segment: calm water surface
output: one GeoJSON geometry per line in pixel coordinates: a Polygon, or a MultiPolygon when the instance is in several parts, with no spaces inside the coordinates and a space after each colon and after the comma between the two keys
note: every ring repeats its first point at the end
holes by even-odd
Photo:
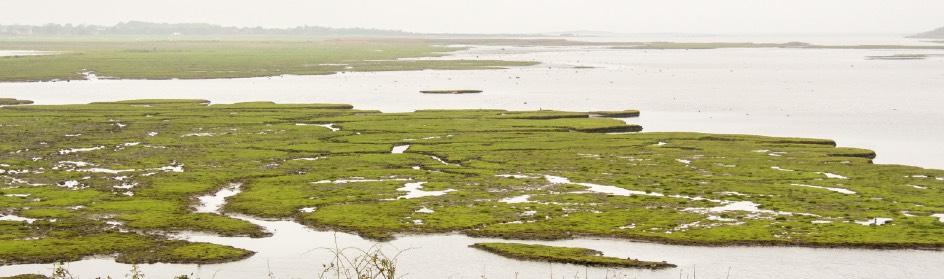
{"type": "Polygon", "coordinates": [[[31,56],[46,55],[50,55],[57,54],[57,52],[49,51],[22,50],[0,50],[0,57],[15,56],[31,56]]]}
{"type": "MultiPolygon", "coordinates": [[[[580,47],[475,47],[446,59],[463,58],[532,60],[544,62],[540,66],[490,71],[432,71],[337,74],[333,75],[211,80],[109,80],[33,83],[0,83],[0,96],[33,100],[41,104],[62,104],[143,98],[203,98],[219,103],[266,100],[288,103],[349,103],[360,109],[378,109],[389,112],[431,108],[557,109],[582,111],[636,108],[643,110],[642,118],[627,120],[641,124],[649,131],[694,131],[720,133],[740,133],[837,139],[840,145],[876,149],[879,163],[897,163],[944,169],[944,68],[944,57],[905,61],[867,60],[866,56],[902,54],[944,54],[944,51],[922,50],[721,49],[717,50],[615,50],[580,47]],[[428,89],[483,89],[483,94],[457,95],[428,95],[417,92],[428,89]],[[595,68],[577,70],[574,66],[590,66],[595,68]]],[[[924,251],[883,251],[835,249],[735,247],[725,248],[687,247],[602,239],[580,239],[545,243],[593,248],[612,256],[669,261],[681,267],[663,271],[603,270],[566,265],[513,261],[466,247],[485,240],[456,235],[404,236],[384,245],[387,252],[406,250],[399,259],[407,278],[559,278],[601,278],[608,274],[623,278],[693,278],[693,274],[700,278],[926,278],[944,275],[944,253],[924,251]]],[[[198,273],[201,278],[261,278],[271,271],[279,278],[313,278],[330,256],[320,248],[338,246],[369,247],[376,244],[349,234],[313,231],[290,221],[267,221],[241,217],[269,228],[276,236],[261,239],[233,238],[188,234],[181,238],[232,245],[259,252],[255,257],[239,262],[204,266],[159,264],[142,266],[149,278],[164,278],[176,274],[198,273]]],[[[70,269],[86,278],[107,273],[121,278],[130,268],[106,258],[70,263],[70,269]]],[[[826,44],[924,43],[891,37],[862,39],[821,39],[826,44]]],[[[51,265],[0,266],[0,276],[28,272],[49,273],[51,265]]],[[[819,43],[815,38],[754,39],[764,42],[806,41],[819,43]]],[[[700,41],[726,41],[715,38],[701,38],[700,41]]],[[[727,41],[749,41],[739,38],[727,41]]]]}
{"type": "Polygon", "coordinates": [[[142,98],[201,98],[220,103],[265,100],[290,103],[313,102],[350,103],[361,109],[378,109],[390,112],[429,108],[485,108],[587,110],[639,108],[644,117],[632,121],[641,123],[647,131],[691,131],[827,138],[838,140],[840,145],[874,149],[879,155],[877,162],[915,165],[932,168],[944,168],[944,133],[939,131],[944,115],[944,57],[905,61],[867,60],[866,56],[921,53],[944,54],[944,50],[837,50],[791,49],[643,50],[611,50],[600,48],[559,47],[479,47],[448,58],[514,59],[543,61],[541,66],[490,71],[431,71],[335,74],[323,76],[301,76],[208,80],[110,80],[34,83],[0,83],[0,96],[35,100],[42,104],[59,104],[142,98]],[[443,88],[484,89],[484,94],[450,95],[421,95],[418,90],[443,88]],[[596,69],[577,69],[573,66],[592,66],[596,69]]]}
{"type": "MultiPolygon", "coordinates": [[[[476,242],[503,240],[451,235],[401,236],[391,242],[382,244],[382,249],[389,255],[398,254],[399,271],[408,278],[528,278],[610,278],[761,278],[782,279],[809,278],[931,278],[935,275],[944,274],[944,252],[906,250],[894,251],[768,247],[728,247],[720,248],[676,246],[605,239],[582,239],[558,241],[523,241],[519,242],[590,248],[602,251],[608,256],[629,257],[647,260],[665,260],[677,264],[678,268],[657,271],[639,270],[588,268],[571,265],[515,261],[467,247],[476,242]]],[[[231,263],[199,266],[193,265],[163,264],[142,265],[141,270],[150,278],[168,278],[181,274],[192,274],[204,278],[265,278],[270,271],[278,278],[317,278],[324,264],[329,264],[333,256],[325,248],[338,246],[368,249],[378,244],[350,234],[316,231],[290,221],[267,221],[246,217],[240,217],[263,226],[274,233],[273,237],[256,239],[237,237],[233,238],[194,234],[182,234],[181,238],[194,241],[211,242],[253,250],[259,253],[248,259],[231,263]]],[[[98,258],[69,263],[67,267],[74,274],[87,278],[108,274],[122,279],[131,266],[116,263],[110,258],[98,258]]],[[[19,265],[0,267],[0,276],[24,273],[50,273],[52,265],[19,265]]]]}

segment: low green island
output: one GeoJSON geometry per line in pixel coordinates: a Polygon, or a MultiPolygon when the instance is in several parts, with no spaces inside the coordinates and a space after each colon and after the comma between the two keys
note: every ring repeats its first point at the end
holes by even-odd
{"type": "Polygon", "coordinates": [[[922,60],[927,59],[930,55],[922,54],[895,54],[893,55],[889,55],[869,56],[865,57],[869,60],[922,60]]]}
{"type": "Polygon", "coordinates": [[[63,81],[94,79],[203,79],[268,77],[288,75],[321,75],[348,72],[404,71],[413,70],[458,70],[497,69],[538,64],[530,61],[515,61],[440,59],[434,60],[412,58],[443,56],[460,48],[445,47],[418,40],[373,39],[367,40],[294,40],[263,38],[216,40],[191,40],[173,41],[150,39],[141,40],[85,38],[66,40],[0,40],[0,49],[26,49],[57,52],[49,55],[0,57],[0,82],[63,81]]]}
{"type": "Polygon", "coordinates": [[[590,112],[590,115],[599,117],[622,118],[629,118],[636,117],[640,116],[640,110],[623,110],[621,111],[594,111],[590,112]]]}
{"type": "Polygon", "coordinates": [[[420,93],[427,94],[476,94],[481,93],[484,91],[482,90],[471,90],[463,89],[461,90],[421,90],[420,93]]]}
{"type": "Polygon", "coordinates": [[[628,268],[662,269],[676,267],[675,265],[665,262],[642,261],[634,259],[624,259],[620,258],[603,256],[601,252],[595,250],[583,248],[559,247],[552,246],[514,243],[494,243],[476,243],[470,246],[482,250],[510,258],[522,260],[541,261],[589,266],[628,268]]]}
{"type": "Polygon", "coordinates": [[[33,104],[33,101],[27,100],[21,100],[13,98],[0,98],[0,106],[21,105],[29,104],[33,104]]]}
{"type": "Polygon", "coordinates": [[[761,245],[898,249],[944,249],[944,171],[909,166],[873,164],[874,151],[836,146],[834,140],[677,132],[626,133],[643,127],[590,112],[478,110],[421,110],[402,114],[358,109],[346,104],[277,104],[269,102],[214,104],[206,100],[134,100],[76,105],[25,105],[0,107],[0,259],[1,264],[68,262],[92,255],[113,256],[120,262],[218,263],[251,257],[252,251],[222,245],[174,240],[173,233],[193,231],[229,236],[267,237],[266,229],[230,214],[293,220],[314,228],[348,232],[376,240],[390,240],[398,234],[459,233],[472,236],[514,239],[563,239],[579,237],[604,237],[686,245],[761,245]],[[200,198],[237,183],[242,192],[227,198],[219,211],[199,210],[200,198]]]}

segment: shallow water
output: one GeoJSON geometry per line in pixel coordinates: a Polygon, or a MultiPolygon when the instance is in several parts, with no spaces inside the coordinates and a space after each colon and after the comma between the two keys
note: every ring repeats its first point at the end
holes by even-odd
{"type": "MultiPolygon", "coordinates": [[[[391,112],[433,108],[476,108],[590,110],[642,109],[642,118],[629,120],[642,125],[646,131],[691,131],[827,138],[837,140],[840,145],[873,149],[878,152],[877,162],[907,164],[944,169],[944,134],[938,131],[944,112],[940,107],[944,100],[941,90],[944,86],[944,57],[902,61],[866,60],[867,56],[906,53],[944,53],[939,50],[724,49],[712,50],[612,50],[595,47],[478,47],[447,58],[515,59],[543,61],[541,66],[490,71],[436,71],[349,73],[321,76],[295,76],[209,80],[105,80],[44,83],[0,83],[2,96],[34,100],[41,104],[57,104],[142,98],[202,98],[221,103],[264,100],[289,103],[350,103],[361,109],[376,109],[391,112]],[[480,94],[452,95],[433,95],[417,93],[422,88],[478,88],[486,91],[480,94]],[[597,68],[576,70],[573,66],[592,66],[597,68]]],[[[891,43],[906,39],[888,38],[891,43]]]]}
{"type": "MultiPolygon", "coordinates": [[[[602,251],[608,256],[629,257],[647,260],[664,260],[678,265],[678,268],[656,271],[642,270],[587,268],[571,265],[515,261],[467,247],[472,243],[500,240],[449,234],[448,235],[402,236],[382,246],[385,253],[392,255],[400,252],[398,259],[401,274],[407,274],[406,278],[547,278],[584,278],[586,273],[592,278],[603,278],[607,274],[628,278],[691,278],[693,273],[702,278],[926,278],[930,275],[944,273],[941,252],[797,248],[733,247],[720,248],[675,246],[606,239],[586,239],[555,241],[521,241],[528,243],[590,248],[602,251]]],[[[343,247],[356,247],[367,250],[377,243],[348,234],[312,230],[292,221],[267,221],[241,216],[241,218],[263,226],[274,233],[274,237],[253,239],[241,237],[226,238],[200,234],[183,234],[180,238],[229,245],[259,252],[255,256],[239,262],[198,266],[194,265],[160,264],[142,265],[141,270],[150,278],[169,278],[173,275],[193,273],[201,278],[265,278],[270,271],[278,278],[317,278],[323,264],[329,263],[333,256],[326,248],[343,247]]],[[[74,274],[86,278],[107,274],[121,278],[131,268],[104,257],[70,263],[66,266],[74,274]]],[[[0,267],[0,276],[29,272],[49,274],[53,265],[19,265],[0,267]]]]}
{"type": "Polygon", "coordinates": [[[391,153],[394,154],[402,154],[408,150],[410,146],[411,145],[397,145],[399,146],[395,146],[391,149],[391,153]]]}
{"type": "Polygon", "coordinates": [[[15,56],[32,56],[47,55],[51,55],[58,54],[58,52],[50,51],[23,50],[0,50],[0,57],[15,56]]]}
{"type": "MultiPolygon", "coordinates": [[[[809,137],[836,139],[840,145],[876,149],[879,163],[901,163],[944,169],[944,134],[939,130],[944,116],[940,106],[944,101],[944,58],[900,61],[866,60],[866,56],[906,53],[940,53],[944,51],[766,49],[674,50],[616,50],[576,47],[477,47],[450,58],[539,60],[546,63],[540,66],[492,71],[430,71],[367,73],[216,80],[103,80],[44,83],[0,83],[0,95],[51,104],[148,98],[201,98],[220,103],[265,100],[288,103],[349,103],[360,109],[378,109],[391,112],[433,108],[553,109],[583,111],[639,108],[644,116],[628,121],[642,124],[647,131],[691,131],[809,137]],[[425,88],[476,88],[486,90],[481,94],[457,95],[430,95],[417,93],[425,88]],[[596,69],[576,69],[572,66],[592,66],[596,69]]],[[[550,242],[526,242],[594,248],[612,256],[668,261],[681,267],[662,271],[621,271],[629,278],[686,278],[694,272],[702,278],[923,278],[944,274],[943,252],[755,247],[716,248],[675,246],[604,239],[580,239],[550,242]]],[[[185,239],[227,244],[259,252],[249,260],[217,265],[143,265],[143,269],[150,279],[197,272],[203,278],[261,278],[271,271],[279,278],[313,278],[330,255],[320,248],[338,246],[367,248],[376,243],[348,234],[315,231],[289,221],[267,221],[241,217],[270,229],[275,236],[261,239],[227,238],[196,234],[184,235],[185,239]]],[[[388,244],[387,250],[408,249],[400,257],[401,270],[414,278],[515,278],[581,278],[585,272],[598,279],[607,271],[567,265],[513,261],[466,247],[474,242],[497,241],[456,235],[402,236],[388,244]]],[[[107,274],[122,277],[130,268],[107,259],[92,259],[69,264],[70,270],[84,278],[107,274]]],[[[52,265],[0,266],[0,276],[29,272],[50,273],[52,265]]],[[[920,41],[887,37],[864,40],[844,40],[843,44],[916,42],[920,41]]],[[[785,38],[753,41],[782,42],[801,39],[785,38]]],[[[704,41],[725,41],[710,37],[704,41]]],[[[737,38],[726,41],[748,41],[737,38]]]]}
{"type": "MultiPolygon", "coordinates": [[[[702,34],[638,34],[634,35],[619,35],[576,37],[566,39],[579,41],[602,42],[694,42],[701,43],[734,42],[771,43],[802,42],[819,45],[837,45],[841,46],[860,45],[941,45],[932,39],[918,39],[906,38],[909,34],[791,34],[780,34],[772,35],[758,34],[724,35],[702,34]]],[[[559,37],[543,37],[547,39],[562,39],[559,37]]]]}

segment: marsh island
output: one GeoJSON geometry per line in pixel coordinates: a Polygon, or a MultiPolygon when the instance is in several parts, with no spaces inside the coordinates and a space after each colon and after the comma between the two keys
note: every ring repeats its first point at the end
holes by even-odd
{"type": "Polygon", "coordinates": [[[832,140],[692,133],[609,133],[641,127],[584,112],[479,110],[422,110],[409,113],[387,113],[356,109],[344,104],[277,104],[268,102],[213,104],[204,100],[137,100],[76,105],[31,105],[0,108],[0,133],[5,140],[0,146],[1,220],[0,259],[5,264],[66,261],[92,255],[115,255],[122,262],[223,262],[250,257],[253,251],[216,244],[186,242],[167,238],[175,232],[196,231],[229,236],[267,237],[267,231],[230,213],[291,220],[316,228],[351,232],[370,239],[389,240],[402,233],[417,234],[449,232],[513,239],[556,239],[596,236],[689,245],[765,245],[830,247],[939,249],[944,246],[944,171],[897,165],[873,164],[871,150],[836,147],[832,140]],[[214,209],[205,211],[202,197],[230,187],[239,188],[214,209]]]}

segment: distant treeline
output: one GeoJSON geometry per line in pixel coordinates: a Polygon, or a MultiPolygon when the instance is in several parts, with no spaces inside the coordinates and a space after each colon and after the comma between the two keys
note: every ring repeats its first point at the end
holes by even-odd
{"type": "Polygon", "coordinates": [[[911,38],[916,38],[937,39],[944,39],[944,27],[941,27],[934,30],[929,31],[909,36],[911,38]]]}
{"type": "Polygon", "coordinates": [[[255,36],[259,35],[272,36],[406,36],[415,34],[401,31],[359,28],[331,28],[315,26],[302,26],[291,28],[237,27],[200,23],[154,23],[137,21],[121,22],[113,26],[58,24],[49,24],[37,26],[31,25],[0,25],[0,36],[124,36],[128,35],[151,36],[255,36]]]}

